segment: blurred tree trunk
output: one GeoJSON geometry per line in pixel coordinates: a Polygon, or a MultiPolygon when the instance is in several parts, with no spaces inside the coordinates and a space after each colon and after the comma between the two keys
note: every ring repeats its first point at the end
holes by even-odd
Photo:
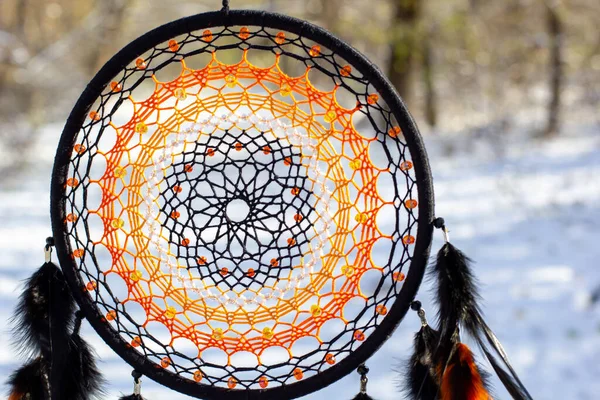
{"type": "Polygon", "coordinates": [[[547,124],[544,130],[544,136],[550,136],[558,134],[560,130],[561,114],[561,94],[563,83],[562,52],[563,42],[563,29],[561,19],[555,6],[546,4],[546,23],[549,37],[550,55],[550,77],[549,81],[550,97],[547,110],[548,114],[547,119],[547,124]]]}
{"type": "Polygon", "coordinates": [[[102,63],[106,61],[115,48],[119,48],[126,43],[119,43],[118,38],[124,18],[127,7],[133,5],[134,1],[118,0],[106,0],[95,10],[103,13],[103,21],[97,34],[97,37],[102,38],[89,55],[88,62],[88,70],[91,74],[95,74],[102,63]]]}
{"type": "Polygon", "coordinates": [[[430,29],[426,34],[422,43],[423,46],[422,55],[423,53],[422,66],[423,79],[425,88],[425,115],[427,123],[431,127],[435,127],[437,123],[437,94],[435,90],[434,79],[434,69],[433,52],[431,42],[433,33],[430,29]]]}
{"type": "Polygon", "coordinates": [[[325,28],[332,32],[337,33],[337,27],[339,20],[339,13],[341,8],[343,8],[340,0],[321,0],[322,12],[322,22],[325,28]]]}
{"type": "Polygon", "coordinates": [[[405,102],[410,106],[414,97],[412,81],[411,76],[414,69],[415,56],[419,51],[419,43],[418,24],[421,11],[421,0],[392,0],[394,10],[394,14],[392,22],[391,55],[389,61],[388,74],[390,81],[394,85],[405,102]]]}

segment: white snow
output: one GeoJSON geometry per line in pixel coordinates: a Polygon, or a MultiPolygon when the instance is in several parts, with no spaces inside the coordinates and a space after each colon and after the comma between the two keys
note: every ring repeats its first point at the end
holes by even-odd
{"type": "MultiPolygon", "coordinates": [[[[517,371],[535,399],[599,399],[600,393],[600,304],[590,305],[591,292],[600,285],[600,126],[580,125],[566,126],[563,135],[550,141],[532,140],[518,130],[511,131],[500,141],[491,142],[459,136],[430,135],[426,138],[435,181],[437,215],[445,217],[454,244],[476,261],[474,267],[481,284],[484,311],[489,324],[503,343],[517,371]],[[454,148],[453,155],[444,154],[447,148],[454,148]]],[[[18,284],[42,264],[44,238],[50,235],[49,214],[49,180],[52,157],[61,127],[52,126],[48,128],[29,157],[36,161],[30,171],[0,189],[0,344],[0,373],[6,377],[21,362],[9,346],[9,319],[19,293],[18,284]]],[[[391,338],[369,361],[369,392],[376,399],[389,400],[402,398],[397,389],[401,361],[407,358],[412,346],[412,335],[419,327],[418,318],[411,311],[391,338]]],[[[101,368],[109,382],[107,399],[116,399],[120,393],[131,393],[130,368],[113,353],[86,324],[84,334],[102,358],[101,368]]],[[[350,399],[358,392],[358,375],[351,375],[306,398],[311,400],[350,399]]],[[[168,398],[173,400],[187,398],[144,378],[143,393],[148,400],[168,398]]],[[[431,283],[425,282],[418,295],[432,320],[435,313],[431,300],[431,283]]],[[[510,398],[495,380],[496,399],[510,398]]],[[[436,232],[432,251],[439,249],[442,241],[441,232],[436,232]]]]}

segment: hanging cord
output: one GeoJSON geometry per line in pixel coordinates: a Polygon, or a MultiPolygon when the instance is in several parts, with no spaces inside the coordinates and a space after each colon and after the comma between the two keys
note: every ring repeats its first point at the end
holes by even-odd
{"type": "Polygon", "coordinates": [[[49,262],[51,261],[52,249],[53,245],[54,247],[54,241],[53,237],[47,237],[46,240],[46,244],[44,248],[45,260],[45,262],[49,262]]]}
{"type": "MultiPolygon", "coordinates": [[[[55,377],[55,366],[53,354],[54,353],[52,329],[52,313],[48,313],[48,332],[50,352],[50,369],[45,371],[44,375],[47,381],[47,385],[46,385],[48,400],[53,400],[58,392],[55,388],[57,384],[55,377]]],[[[45,263],[50,263],[51,261],[52,248],[54,245],[54,241],[53,237],[46,237],[46,244],[44,248],[45,258],[45,263]]],[[[48,281],[48,308],[52,310],[52,291],[50,287],[51,283],[52,282],[48,281]]]]}
{"type": "Polygon", "coordinates": [[[450,243],[449,232],[445,224],[445,220],[443,219],[444,218],[438,217],[433,222],[434,227],[442,230],[444,234],[444,238],[446,243],[450,243]]]}
{"type": "Polygon", "coordinates": [[[368,380],[367,375],[369,371],[369,369],[365,364],[362,364],[357,368],[357,372],[361,375],[360,384],[360,393],[362,394],[366,394],[367,392],[367,386],[368,380]]]}
{"type": "Polygon", "coordinates": [[[141,396],[141,379],[140,379],[142,375],[143,374],[136,370],[133,370],[131,374],[134,379],[134,387],[133,392],[134,396],[141,396]]]}
{"type": "Polygon", "coordinates": [[[228,14],[229,10],[229,0],[223,0],[222,2],[222,6],[223,6],[221,11],[222,11],[226,14],[228,14]]]}
{"type": "Polygon", "coordinates": [[[425,311],[422,308],[422,304],[420,301],[416,300],[412,302],[411,302],[410,306],[412,310],[416,311],[420,319],[422,327],[427,326],[428,324],[426,317],[425,311]]]}

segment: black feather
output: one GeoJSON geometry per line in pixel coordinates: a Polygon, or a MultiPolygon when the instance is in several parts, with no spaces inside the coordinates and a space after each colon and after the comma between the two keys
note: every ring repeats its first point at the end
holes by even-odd
{"type": "Polygon", "coordinates": [[[436,356],[442,362],[447,361],[452,347],[444,345],[457,342],[459,326],[462,325],[465,331],[474,338],[486,356],[505,387],[515,400],[532,400],[531,396],[513,369],[501,344],[484,320],[478,303],[480,299],[476,282],[469,265],[471,260],[451,244],[447,242],[438,253],[434,272],[437,276],[438,285],[437,300],[439,307],[439,322],[440,332],[439,347],[436,351],[436,356]]]}
{"type": "Polygon", "coordinates": [[[131,395],[123,396],[118,399],[120,400],[145,400],[141,395],[137,395],[133,394],[131,395]]]}
{"type": "Polygon", "coordinates": [[[414,341],[414,352],[409,361],[407,372],[408,378],[404,390],[409,400],[436,400],[439,389],[439,383],[436,377],[436,366],[433,353],[439,339],[439,334],[428,325],[425,325],[416,333],[414,341]]]}
{"type": "Polygon", "coordinates": [[[13,373],[12,373],[7,382],[10,388],[8,400],[43,400],[47,397],[46,392],[47,384],[46,386],[47,379],[44,375],[45,366],[42,358],[37,358],[22,367],[13,373]]]}
{"type": "Polygon", "coordinates": [[[365,393],[360,393],[356,395],[352,400],[375,400],[367,394],[365,393]]]}
{"type": "Polygon", "coordinates": [[[30,356],[42,353],[47,360],[52,360],[51,354],[54,350],[59,355],[61,351],[66,354],[66,347],[72,324],[75,305],[74,301],[60,269],[53,263],[47,262],[27,280],[24,291],[20,297],[12,320],[13,328],[14,342],[25,354],[30,356]]]}
{"type": "Polygon", "coordinates": [[[69,343],[69,350],[67,364],[64,371],[62,389],[63,396],[60,398],[67,400],[87,400],[102,393],[102,386],[104,382],[102,375],[96,365],[96,358],[93,351],[87,342],[80,337],[78,326],[76,328],[71,336],[69,343]]]}

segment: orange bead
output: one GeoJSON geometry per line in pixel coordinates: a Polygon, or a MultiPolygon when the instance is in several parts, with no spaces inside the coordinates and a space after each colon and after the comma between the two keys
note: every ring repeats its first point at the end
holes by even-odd
{"type": "Polygon", "coordinates": [[[79,144],[75,144],[74,147],[74,151],[79,154],[83,154],[85,152],[86,148],[84,145],[79,144]]]}
{"type": "Polygon", "coordinates": [[[139,347],[142,343],[141,337],[137,336],[132,339],[131,344],[132,347],[139,347]]]}
{"type": "Polygon", "coordinates": [[[347,277],[352,277],[350,276],[354,275],[355,270],[353,266],[347,265],[346,265],[341,268],[341,272],[347,277]]]}
{"type": "Polygon", "coordinates": [[[194,381],[199,382],[203,379],[203,375],[201,371],[200,370],[196,370],[193,375],[193,377],[194,381]]]}
{"type": "Polygon", "coordinates": [[[377,103],[379,99],[379,96],[376,94],[370,94],[367,98],[367,103],[371,105],[373,105],[377,103]]]}
{"type": "Polygon", "coordinates": [[[201,256],[197,259],[197,263],[200,265],[205,265],[207,261],[207,258],[205,256],[201,256]]]}
{"type": "Polygon", "coordinates": [[[125,168],[121,167],[116,167],[114,170],[114,174],[113,172],[114,177],[118,178],[122,178],[126,176],[127,175],[127,171],[125,168]]]}
{"type": "Polygon", "coordinates": [[[325,360],[328,364],[332,365],[335,364],[336,360],[334,355],[329,353],[325,356],[325,360]]]}
{"type": "Polygon", "coordinates": [[[175,210],[171,212],[170,216],[174,219],[178,219],[180,216],[180,212],[179,212],[175,210]]]}
{"type": "Polygon", "coordinates": [[[148,129],[147,125],[143,122],[138,122],[135,126],[134,128],[135,132],[140,134],[144,134],[148,132],[148,129]]]}
{"type": "Polygon", "coordinates": [[[122,90],[122,88],[121,84],[115,81],[113,81],[110,83],[110,87],[113,92],[118,92],[122,90]]]}
{"type": "Polygon", "coordinates": [[[211,157],[214,156],[215,152],[216,151],[212,148],[208,148],[206,152],[207,156],[211,157]]]}
{"type": "Polygon", "coordinates": [[[309,51],[309,55],[312,57],[316,57],[320,55],[321,54],[321,50],[320,46],[316,45],[313,45],[309,51]]]}
{"type": "Polygon", "coordinates": [[[390,128],[388,132],[389,136],[394,138],[400,135],[402,132],[400,128],[401,127],[396,126],[391,128],[390,128]]]}
{"type": "Polygon", "coordinates": [[[355,221],[359,223],[366,223],[368,220],[368,215],[365,213],[358,213],[355,217],[355,221]]]}
{"type": "Polygon", "coordinates": [[[322,315],[322,310],[319,306],[315,304],[316,305],[312,305],[310,309],[311,315],[314,317],[320,317],[318,316],[322,315]]]}
{"type": "Polygon", "coordinates": [[[73,257],[77,258],[81,258],[84,254],[84,249],[81,249],[81,248],[73,251],[73,257]]]}
{"type": "Polygon", "coordinates": [[[176,88],[173,93],[175,98],[176,98],[179,100],[185,100],[187,97],[187,93],[185,89],[186,88],[176,88]]]}
{"type": "Polygon", "coordinates": [[[331,122],[335,121],[335,120],[337,116],[336,112],[332,110],[331,110],[327,112],[324,117],[324,121],[327,123],[331,123],[331,122]]]}
{"type": "Polygon", "coordinates": [[[401,272],[394,272],[392,276],[393,280],[399,282],[403,281],[405,278],[405,274],[401,272]]]}
{"type": "Polygon", "coordinates": [[[253,268],[249,268],[247,271],[247,275],[252,278],[253,277],[255,276],[255,270],[253,268]]]}
{"type": "Polygon", "coordinates": [[[285,164],[283,165],[290,166],[292,163],[292,158],[290,157],[285,157],[283,163],[285,164]]]}
{"type": "Polygon", "coordinates": [[[295,214],[294,216],[294,220],[297,222],[301,222],[303,220],[303,216],[300,214],[295,214]]]}
{"type": "Polygon", "coordinates": [[[174,307],[170,306],[168,306],[165,312],[165,316],[170,319],[172,319],[176,316],[177,312],[177,311],[174,307]]]}
{"type": "Polygon", "coordinates": [[[101,117],[99,113],[95,111],[91,111],[89,114],[90,119],[97,121],[101,119],[101,117]]]}
{"type": "Polygon", "coordinates": [[[135,64],[138,69],[142,69],[142,70],[146,68],[148,66],[143,58],[137,58],[135,64]]]}
{"type": "Polygon", "coordinates": [[[284,43],[285,41],[285,33],[280,31],[280,32],[277,33],[275,38],[275,42],[280,45],[284,43]]]}
{"type": "Polygon", "coordinates": [[[78,185],[79,181],[75,178],[68,178],[66,182],[66,185],[72,187],[74,187],[78,185]]]}
{"type": "Polygon", "coordinates": [[[405,201],[405,204],[406,208],[411,209],[412,209],[416,208],[418,204],[417,200],[411,199],[409,199],[405,201]]]}
{"type": "Polygon", "coordinates": [[[303,373],[301,369],[299,368],[295,368],[293,372],[293,375],[296,380],[301,380],[303,377],[303,373]]]}
{"type": "Polygon", "coordinates": [[[414,244],[415,240],[414,236],[411,235],[407,235],[403,237],[402,242],[407,245],[409,245],[414,244]]]}
{"type": "Polygon", "coordinates": [[[179,45],[177,41],[173,39],[171,39],[170,41],[169,39],[168,45],[169,49],[173,52],[175,52],[179,50],[179,45]]]}
{"type": "Polygon", "coordinates": [[[344,77],[347,77],[351,75],[352,69],[350,65],[346,65],[340,69],[340,75],[344,77]]]}
{"type": "Polygon", "coordinates": [[[97,283],[94,281],[89,281],[86,285],[86,289],[89,291],[94,291],[97,287],[97,283]]]}
{"type": "Polygon", "coordinates": [[[267,377],[263,376],[259,378],[259,384],[261,388],[265,388],[267,387],[269,382],[267,377]]]}
{"type": "Polygon", "coordinates": [[[174,185],[173,188],[174,193],[181,193],[183,190],[183,188],[179,185],[174,185]]]}
{"type": "Polygon", "coordinates": [[[300,193],[300,189],[296,187],[291,189],[291,194],[295,196],[299,194],[300,193]]]}
{"type": "Polygon", "coordinates": [[[269,340],[273,338],[274,334],[273,330],[269,327],[265,327],[262,332],[263,336],[263,338],[269,340]]]}
{"type": "Polygon", "coordinates": [[[211,30],[208,29],[203,31],[202,40],[206,42],[211,42],[213,39],[213,35],[211,31],[211,30]]]}
{"type": "Polygon", "coordinates": [[[268,146],[264,146],[263,148],[263,152],[266,156],[267,155],[271,153],[271,148],[268,146]]]}
{"type": "Polygon", "coordinates": [[[364,333],[360,330],[356,330],[358,331],[355,331],[353,337],[354,335],[355,340],[360,341],[364,341],[365,337],[364,333]]]}
{"type": "Polygon", "coordinates": [[[225,77],[225,80],[228,87],[233,88],[236,86],[237,79],[234,75],[230,74],[225,77]]]}
{"type": "Polygon", "coordinates": [[[221,267],[220,273],[222,276],[226,276],[227,275],[229,271],[228,272],[228,268],[224,267],[222,269],[221,267]]]}
{"type": "Polygon", "coordinates": [[[221,340],[223,337],[223,329],[221,328],[216,328],[215,330],[214,328],[212,335],[213,339],[217,340],[221,340]]]}
{"type": "Polygon", "coordinates": [[[413,166],[413,165],[411,161],[405,161],[400,164],[400,170],[405,171],[406,171],[410,170],[413,166]]]}
{"type": "Polygon", "coordinates": [[[106,314],[106,318],[108,321],[112,321],[116,319],[117,315],[117,314],[115,310],[111,310],[106,314]]]}
{"type": "Polygon", "coordinates": [[[291,246],[295,245],[296,244],[296,240],[293,238],[288,238],[287,241],[288,245],[291,246]]]}
{"type": "Polygon", "coordinates": [[[237,381],[234,377],[230,377],[227,384],[228,388],[232,389],[236,387],[237,383],[237,381]]]}
{"type": "Polygon", "coordinates": [[[181,245],[183,246],[187,246],[185,247],[189,246],[190,242],[190,239],[186,238],[184,238],[183,240],[182,238],[181,245]]]}
{"type": "Polygon", "coordinates": [[[376,308],[376,310],[377,314],[382,315],[386,315],[387,313],[387,308],[383,305],[378,305],[376,308]]]}
{"type": "Polygon", "coordinates": [[[275,258],[274,258],[270,260],[270,265],[273,267],[277,267],[279,265],[279,261],[275,258]]]}
{"type": "Polygon", "coordinates": [[[241,151],[243,148],[243,144],[239,142],[238,141],[235,145],[235,150],[237,151],[241,151]]]}
{"type": "Polygon", "coordinates": [[[248,38],[250,35],[250,31],[247,27],[243,27],[240,29],[239,36],[240,38],[244,40],[248,39],[248,38]]]}
{"type": "Polygon", "coordinates": [[[123,227],[125,223],[121,218],[116,218],[111,221],[111,227],[114,229],[119,229],[123,227]]]}
{"type": "Polygon", "coordinates": [[[70,213],[66,216],[66,220],[69,222],[75,222],[77,220],[77,216],[71,213],[70,213]]]}
{"type": "Polygon", "coordinates": [[[188,164],[187,163],[184,167],[184,171],[187,173],[189,173],[193,171],[193,169],[192,165],[188,164]]]}
{"type": "Polygon", "coordinates": [[[168,368],[170,366],[171,362],[171,360],[167,357],[163,357],[161,361],[161,367],[164,368],[168,368]]]}
{"type": "Polygon", "coordinates": [[[139,281],[143,276],[143,273],[139,270],[134,270],[130,275],[130,279],[135,282],[139,281]]]}
{"type": "Polygon", "coordinates": [[[285,96],[289,96],[291,94],[292,90],[290,86],[291,85],[285,84],[283,85],[282,85],[280,90],[280,94],[285,97],[285,96]]]}

